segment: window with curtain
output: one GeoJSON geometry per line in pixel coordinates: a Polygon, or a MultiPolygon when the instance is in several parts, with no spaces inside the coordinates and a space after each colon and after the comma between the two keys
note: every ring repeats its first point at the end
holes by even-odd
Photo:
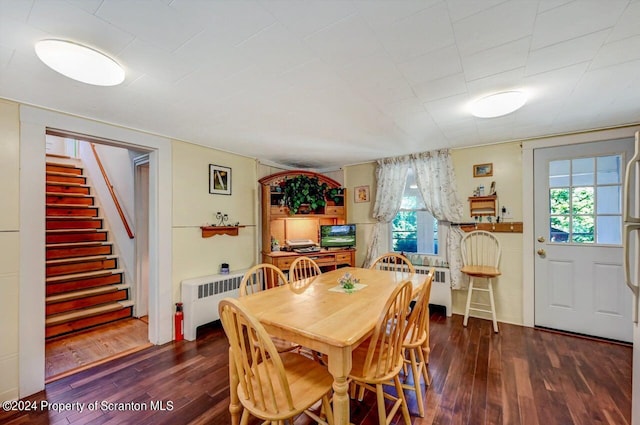
{"type": "Polygon", "coordinates": [[[391,223],[391,238],[393,251],[409,253],[438,254],[439,250],[438,233],[439,235],[439,221],[432,216],[427,210],[422,196],[418,188],[413,170],[409,169],[403,193],[400,209],[394,218],[391,223]]]}

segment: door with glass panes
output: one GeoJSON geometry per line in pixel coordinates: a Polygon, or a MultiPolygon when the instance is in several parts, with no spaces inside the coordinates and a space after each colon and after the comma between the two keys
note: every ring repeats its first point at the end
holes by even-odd
{"type": "Polygon", "coordinates": [[[534,244],[535,266],[535,325],[538,326],[623,341],[632,341],[631,305],[623,279],[622,260],[622,187],[625,167],[633,148],[632,139],[624,139],[534,150],[534,167],[535,237],[534,244]]]}

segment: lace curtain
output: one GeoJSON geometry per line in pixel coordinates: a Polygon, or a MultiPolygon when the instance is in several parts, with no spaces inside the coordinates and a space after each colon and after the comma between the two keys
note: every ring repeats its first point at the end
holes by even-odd
{"type": "Polygon", "coordinates": [[[390,158],[378,160],[376,170],[377,184],[376,197],[373,212],[373,216],[376,220],[365,260],[365,267],[367,267],[381,254],[380,249],[381,240],[384,232],[387,230],[387,224],[391,222],[398,212],[401,205],[405,184],[409,166],[409,159],[405,157],[403,158],[390,158]]]}
{"type": "Polygon", "coordinates": [[[422,195],[426,209],[440,222],[443,229],[441,237],[447,240],[447,250],[446,257],[450,268],[452,288],[457,289],[464,286],[463,276],[460,270],[462,263],[460,251],[461,232],[457,229],[452,229],[449,222],[459,222],[463,216],[463,206],[457,195],[455,175],[449,149],[442,149],[434,151],[410,155],[406,157],[392,158],[378,161],[377,168],[377,185],[376,200],[374,206],[374,217],[377,221],[374,227],[371,243],[368,249],[365,264],[370,264],[380,253],[380,245],[383,232],[387,231],[387,224],[391,222],[397,213],[401,204],[408,168],[413,168],[419,190],[422,195]]]}

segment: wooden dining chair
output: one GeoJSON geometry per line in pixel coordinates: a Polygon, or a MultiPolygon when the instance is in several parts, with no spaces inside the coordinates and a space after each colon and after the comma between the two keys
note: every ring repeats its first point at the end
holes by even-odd
{"type": "Polygon", "coordinates": [[[426,386],[430,385],[430,379],[428,375],[427,362],[429,351],[429,302],[433,278],[435,273],[435,268],[431,268],[420,291],[419,292],[414,305],[407,319],[407,325],[403,345],[404,352],[403,355],[405,365],[404,369],[405,373],[405,382],[402,384],[404,389],[415,391],[420,416],[424,417],[425,413],[424,404],[420,379],[422,377],[426,386]],[[407,384],[406,381],[408,377],[407,366],[410,366],[413,378],[413,385],[407,384]]]}
{"type": "Polygon", "coordinates": [[[493,290],[492,279],[500,275],[499,265],[501,254],[501,246],[499,241],[494,234],[486,231],[477,230],[468,233],[461,239],[461,250],[463,265],[461,272],[469,276],[469,284],[463,326],[467,326],[470,311],[472,310],[491,314],[494,332],[498,333],[498,328],[493,290]],[[489,297],[489,303],[474,301],[474,292],[481,292],[488,293],[489,297]],[[486,287],[481,287],[477,285],[477,279],[482,279],[486,280],[486,287]]]}
{"type": "Polygon", "coordinates": [[[239,292],[240,296],[251,294],[267,289],[274,286],[281,286],[287,284],[288,282],[286,275],[277,267],[268,263],[261,263],[250,268],[245,274],[240,284],[239,292]]]}
{"type": "Polygon", "coordinates": [[[312,259],[306,256],[302,256],[295,259],[292,263],[289,269],[289,279],[291,282],[305,279],[313,277],[321,274],[322,272],[320,268],[316,262],[312,259]]]}
{"type": "MultiPolygon", "coordinates": [[[[280,286],[288,284],[287,278],[281,270],[272,264],[263,263],[254,266],[246,272],[240,284],[239,293],[241,297],[261,291],[269,289],[269,285],[280,286]]],[[[285,352],[300,349],[299,345],[273,336],[273,340],[278,352],[285,352]]]]}
{"type": "Polygon", "coordinates": [[[403,339],[405,335],[407,313],[412,295],[412,285],[410,281],[405,281],[397,286],[388,300],[379,317],[371,337],[359,345],[352,353],[352,369],[349,376],[352,386],[352,397],[355,393],[356,385],[361,388],[359,400],[362,400],[364,388],[376,393],[379,424],[388,425],[398,410],[400,408],[406,425],[411,424],[408,408],[399,375],[403,367],[403,339]],[[383,385],[388,385],[391,381],[395,387],[397,396],[384,392],[383,385]],[[387,414],[385,406],[385,399],[391,400],[393,405],[387,414]]]}
{"type": "Polygon", "coordinates": [[[372,269],[387,270],[411,274],[415,274],[415,268],[409,260],[404,256],[400,254],[393,252],[389,252],[382,255],[375,259],[369,268],[372,269]]]}
{"type": "Polygon", "coordinates": [[[239,400],[244,408],[241,418],[241,424],[247,424],[251,415],[268,422],[278,423],[305,413],[319,424],[333,425],[333,417],[329,397],[332,391],[333,376],[322,365],[299,354],[293,353],[279,353],[262,324],[235,299],[225,298],[219,302],[219,315],[230,346],[229,352],[231,368],[229,373],[234,373],[238,381],[237,392],[239,400]],[[308,409],[321,400],[323,411],[326,419],[308,409]]]}

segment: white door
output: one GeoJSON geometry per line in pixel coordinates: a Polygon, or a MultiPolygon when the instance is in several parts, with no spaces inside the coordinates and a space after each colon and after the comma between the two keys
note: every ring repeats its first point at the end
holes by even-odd
{"type": "Polygon", "coordinates": [[[142,317],[148,315],[149,284],[149,163],[148,156],[147,155],[135,161],[135,201],[136,259],[135,317],[142,317]]]}
{"type": "Polygon", "coordinates": [[[535,325],[560,330],[628,342],[632,341],[631,297],[624,281],[622,266],[622,186],[625,166],[632,154],[633,139],[620,140],[538,149],[534,151],[535,253],[535,325]]]}

